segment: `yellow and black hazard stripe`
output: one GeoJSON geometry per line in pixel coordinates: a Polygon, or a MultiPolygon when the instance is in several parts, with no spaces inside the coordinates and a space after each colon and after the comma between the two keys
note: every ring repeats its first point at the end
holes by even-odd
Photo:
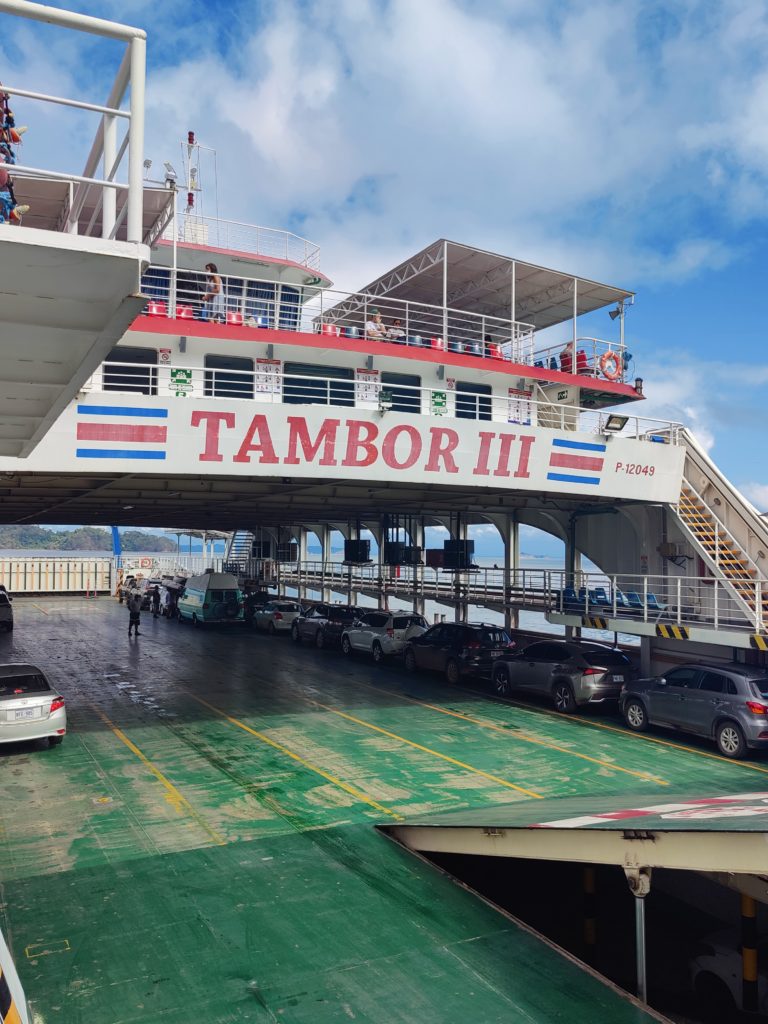
{"type": "Polygon", "coordinates": [[[604,619],[601,615],[582,615],[581,621],[582,626],[587,626],[591,629],[608,629],[608,619],[604,619]]]}
{"type": "Polygon", "coordinates": [[[11,994],[7,979],[0,966],[0,1024],[22,1024],[22,1019],[11,994]]]}
{"type": "Polygon", "coordinates": [[[750,637],[750,646],[754,649],[762,651],[768,651],[768,637],[761,634],[752,634],[750,637]]]}
{"type": "Polygon", "coordinates": [[[690,639],[689,629],[684,626],[669,624],[656,624],[656,635],[668,639],[686,640],[690,639]]]}

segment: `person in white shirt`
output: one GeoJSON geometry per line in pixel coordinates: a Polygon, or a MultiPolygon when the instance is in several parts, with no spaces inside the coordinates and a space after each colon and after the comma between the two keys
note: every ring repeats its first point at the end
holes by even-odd
{"type": "Polygon", "coordinates": [[[381,314],[377,307],[370,310],[371,316],[366,325],[366,336],[371,339],[376,340],[387,340],[387,330],[383,322],[381,314]]]}

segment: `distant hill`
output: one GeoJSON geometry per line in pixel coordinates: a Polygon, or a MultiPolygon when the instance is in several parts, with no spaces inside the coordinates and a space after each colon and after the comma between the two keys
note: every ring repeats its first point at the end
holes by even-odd
{"type": "MultiPolygon", "coordinates": [[[[56,531],[36,526],[0,526],[0,549],[21,550],[47,550],[112,552],[112,536],[108,530],[94,527],[80,527],[74,530],[56,531]]],[[[175,540],[154,534],[133,530],[128,530],[120,533],[123,552],[175,552],[177,548],[175,540]]]]}

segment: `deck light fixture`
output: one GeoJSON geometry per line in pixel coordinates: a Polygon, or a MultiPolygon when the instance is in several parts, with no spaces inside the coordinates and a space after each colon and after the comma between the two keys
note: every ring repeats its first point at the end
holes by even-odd
{"type": "Polygon", "coordinates": [[[644,382],[642,377],[637,377],[635,380],[635,389],[638,395],[643,395],[643,386],[644,382]]]}
{"type": "Polygon", "coordinates": [[[618,433],[622,431],[628,422],[629,418],[630,417],[616,414],[610,414],[607,418],[603,428],[606,433],[618,433]]]}

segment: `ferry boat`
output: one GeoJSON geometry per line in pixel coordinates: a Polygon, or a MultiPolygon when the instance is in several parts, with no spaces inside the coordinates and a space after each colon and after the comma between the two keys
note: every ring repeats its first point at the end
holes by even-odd
{"type": "MultiPolygon", "coordinates": [[[[23,303],[0,309],[3,321],[24,323],[15,343],[0,346],[6,408],[0,417],[1,521],[170,526],[232,534],[222,570],[301,595],[407,599],[421,613],[427,599],[440,601],[462,622],[473,605],[497,610],[513,627],[520,609],[536,609],[571,635],[591,629],[636,635],[644,675],[693,659],[765,664],[768,526],[718,469],[684,425],[643,417],[642,352],[630,352],[624,327],[634,292],[461,242],[440,238],[353,292],[333,288],[315,243],[288,232],[199,214],[195,181],[202,152],[192,131],[184,144],[184,183],[169,163],[163,182],[136,181],[142,155],[143,33],[17,1],[0,8],[125,40],[128,52],[106,106],[89,105],[102,118],[94,150],[81,176],[15,165],[15,193],[30,209],[22,224],[0,232],[0,263],[25,267],[23,303]],[[520,525],[546,530],[564,542],[565,563],[558,573],[520,568],[520,525]],[[505,550],[503,568],[478,569],[467,530],[480,522],[497,527],[505,550]],[[113,131],[130,72],[132,81],[129,141],[120,148],[113,131]],[[426,548],[424,531],[439,524],[449,537],[438,551],[426,548]],[[50,307],[40,300],[63,278],[70,298],[50,307]],[[331,531],[345,535],[344,565],[331,559],[331,531]],[[130,181],[119,184],[115,169],[128,149],[130,181]],[[309,558],[310,535],[320,538],[321,558],[309,558]],[[582,569],[582,557],[600,568],[597,574],[582,569]],[[366,531],[377,541],[373,559],[366,531]]],[[[198,706],[365,805],[365,813],[398,821],[392,835],[412,851],[473,853],[498,838],[499,856],[522,856],[535,826],[535,858],[565,859],[569,843],[578,862],[620,864],[641,906],[653,866],[740,873],[762,893],[756,842],[742,836],[732,858],[689,835],[652,851],[636,829],[599,837],[561,832],[636,815],[654,818],[646,837],[666,833],[669,806],[696,809],[699,790],[680,801],[628,809],[625,801],[573,815],[560,806],[502,812],[483,806],[469,817],[421,820],[457,798],[402,814],[321,764],[318,740],[307,756],[196,692],[198,706]]],[[[462,989],[449,999],[418,968],[379,964],[389,1002],[378,1004],[364,993],[377,971],[352,995],[339,980],[344,964],[334,960],[334,1006],[312,1018],[304,990],[281,982],[279,1002],[268,1005],[254,980],[258,1016],[239,1019],[279,1019],[466,1020],[471,1012],[470,978],[484,969],[461,959],[462,989]],[[403,984],[408,998],[391,1003],[403,984]]],[[[435,883],[425,865],[367,828],[370,820],[319,823],[334,830],[324,855],[349,872],[337,881],[360,914],[366,899],[349,895],[372,857],[376,880],[366,879],[366,897],[393,872],[379,921],[384,929],[435,883]]],[[[585,1020],[595,1005],[613,1022],[652,1019],[651,1012],[607,989],[590,973],[557,963],[585,1020]]],[[[498,993],[500,947],[536,949],[545,972],[556,956],[527,933],[495,942],[479,1020],[501,1019],[513,996],[498,993]]],[[[228,844],[156,768],[171,802],[206,832],[205,850],[228,844]]],[[[555,996],[540,1007],[531,971],[524,971],[526,1013],[537,1022],[553,1019],[555,996]]],[[[138,744],[97,707],[89,712],[147,768],[151,763],[138,744]]],[[[380,735],[466,769],[468,763],[374,724],[380,735]]],[[[733,801],[734,777],[717,765],[707,801],[733,801]]],[[[524,798],[544,794],[503,778],[488,768],[474,774],[524,798]]],[[[277,942],[277,917],[292,895],[281,890],[268,914],[270,934],[277,942]]],[[[431,941],[421,950],[436,978],[448,977],[431,941]]],[[[479,910],[459,941],[476,938],[489,923],[479,910]]],[[[410,936],[429,933],[429,907],[406,927],[410,936]]],[[[360,921],[346,921],[345,958],[361,936],[360,921]]],[[[622,771],[645,784],[660,784],[646,764],[622,771]]],[[[613,776],[612,757],[578,756],[613,776]]],[[[353,706],[328,712],[367,728],[353,706]]],[[[0,966],[19,991],[5,946],[0,942],[0,966]]],[[[561,757],[572,742],[534,739],[561,757]]],[[[300,855],[285,868],[295,885],[303,869],[300,855]]],[[[125,1020],[162,1019],[135,1005],[125,1020]]],[[[28,920],[19,896],[10,922],[28,920]]],[[[327,1000],[313,960],[311,985],[327,1000]]],[[[432,710],[472,721],[464,713],[432,705],[432,710]]],[[[574,796],[551,783],[547,796],[574,796]]],[[[750,814],[761,794],[742,797],[750,814]]],[[[20,100],[34,93],[7,87],[20,100]]]]}

